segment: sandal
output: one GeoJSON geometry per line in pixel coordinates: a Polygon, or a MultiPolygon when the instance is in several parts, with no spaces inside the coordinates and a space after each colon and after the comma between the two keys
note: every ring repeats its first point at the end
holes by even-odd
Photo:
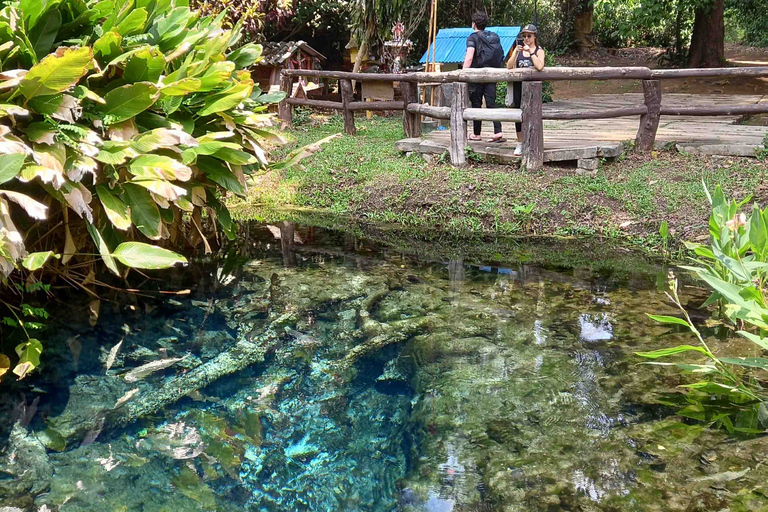
{"type": "Polygon", "coordinates": [[[493,138],[488,140],[489,143],[503,143],[507,141],[508,140],[502,137],[501,137],[499,138],[493,138]]]}
{"type": "Polygon", "coordinates": [[[481,136],[471,135],[469,137],[468,135],[468,140],[475,141],[482,141],[482,137],[481,136]]]}

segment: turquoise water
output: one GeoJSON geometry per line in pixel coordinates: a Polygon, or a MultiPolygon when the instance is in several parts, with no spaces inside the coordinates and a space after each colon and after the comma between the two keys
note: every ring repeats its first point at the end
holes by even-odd
{"type": "MultiPolygon", "coordinates": [[[[590,267],[571,247],[561,249],[557,264],[533,263],[523,246],[477,241],[446,244],[345,233],[285,223],[247,226],[237,247],[174,273],[144,291],[190,288],[190,294],[103,306],[98,325],[90,327],[81,310],[62,307],[67,319],[50,334],[43,366],[33,379],[4,387],[3,461],[0,467],[0,505],[30,510],[99,511],[251,510],[256,511],[469,511],[760,510],[768,505],[764,494],[763,439],[735,440],[679,418],[667,403],[679,395],[680,376],[665,369],[638,365],[633,352],[693,341],[685,333],[653,324],[644,313],[674,314],[656,283],[667,270],[624,252],[590,267]],[[135,371],[146,363],[157,366],[153,372],[135,371]],[[11,431],[13,417],[28,425],[11,431]],[[69,350],[74,335],[82,349],[69,350]]],[[[693,306],[706,298],[706,291],[687,286],[681,294],[693,306]]],[[[723,351],[738,349],[712,333],[711,346],[723,351]]]]}

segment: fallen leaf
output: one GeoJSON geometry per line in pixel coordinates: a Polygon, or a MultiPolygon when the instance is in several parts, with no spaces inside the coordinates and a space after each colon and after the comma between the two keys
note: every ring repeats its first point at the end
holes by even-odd
{"type": "Polygon", "coordinates": [[[75,335],[77,336],[71,337],[67,340],[67,344],[73,356],[75,370],[77,370],[80,355],[82,347],[81,343],[78,339],[80,335],[75,335]]]}
{"type": "Polygon", "coordinates": [[[130,390],[123,395],[120,399],[118,399],[113,409],[117,409],[117,408],[125,403],[138,393],[140,390],[139,388],[135,388],[131,390],[130,390]]]}
{"type": "Polygon", "coordinates": [[[180,361],[185,358],[171,358],[167,359],[162,359],[145,364],[133,369],[125,375],[125,380],[128,382],[136,382],[157,371],[167,368],[180,361]]]}
{"type": "Polygon", "coordinates": [[[106,370],[108,371],[113,365],[117,355],[124,340],[122,340],[112,348],[109,353],[106,363],[106,370]]]}

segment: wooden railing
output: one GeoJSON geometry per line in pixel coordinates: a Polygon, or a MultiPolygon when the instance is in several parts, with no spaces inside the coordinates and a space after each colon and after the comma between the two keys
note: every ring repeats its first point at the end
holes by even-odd
{"type": "Polygon", "coordinates": [[[294,79],[299,76],[335,79],[339,81],[341,102],[288,97],[279,104],[279,118],[290,124],[292,120],[291,105],[299,105],[343,111],[345,133],[355,135],[354,112],[358,110],[402,110],[404,129],[407,137],[421,137],[421,115],[450,121],[451,135],[449,150],[452,164],[458,166],[466,165],[465,149],[467,142],[466,122],[475,120],[521,122],[523,126],[523,149],[522,162],[529,169],[539,169],[543,164],[543,120],[577,120],[640,116],[640,123],[635,142],[635,152],[647,152],[653,150],[660,115],[711,116],[768,113],[768,104],[732,106],[713,105],[707,108],[666,106],[662,104],[661,79],[701,77],[768,77],[768,67],[655,70],[644,67],[616,67],[590,68],[554,67],[538,71],[530,68],[513,70],[489,68],[471,69],[442,73],[422,72],[403,74],[378,74],[309,70],[282,70],[281,75],[281,89],[290,96],[294,79]],[[542,112],[541,90],[543,81],[568,80],[592,80],[597,79],[641,79],[645,104],[630,107],[601,110],[571,110],[542,112]],[[522,95],[521,108],[469,108],[468,83],[487,83],[522,81],[522,95]],[[400,82],[403,101],[353,101],[353,81],[400,82]],[[419,103],[417,87],[419,83],[441,84],[454,83],[450,108],[419,103]]]}

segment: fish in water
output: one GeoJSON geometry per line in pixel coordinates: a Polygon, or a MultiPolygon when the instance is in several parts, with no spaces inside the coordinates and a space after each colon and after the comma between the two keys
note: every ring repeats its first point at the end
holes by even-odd
{"type": "Polygon", "coordinates": [[[292,329],[287,332],[292,336],[293,336],[298,344],[306,346],[316,346],[322,343],[317,339],[308,335],[292,329]]]}

